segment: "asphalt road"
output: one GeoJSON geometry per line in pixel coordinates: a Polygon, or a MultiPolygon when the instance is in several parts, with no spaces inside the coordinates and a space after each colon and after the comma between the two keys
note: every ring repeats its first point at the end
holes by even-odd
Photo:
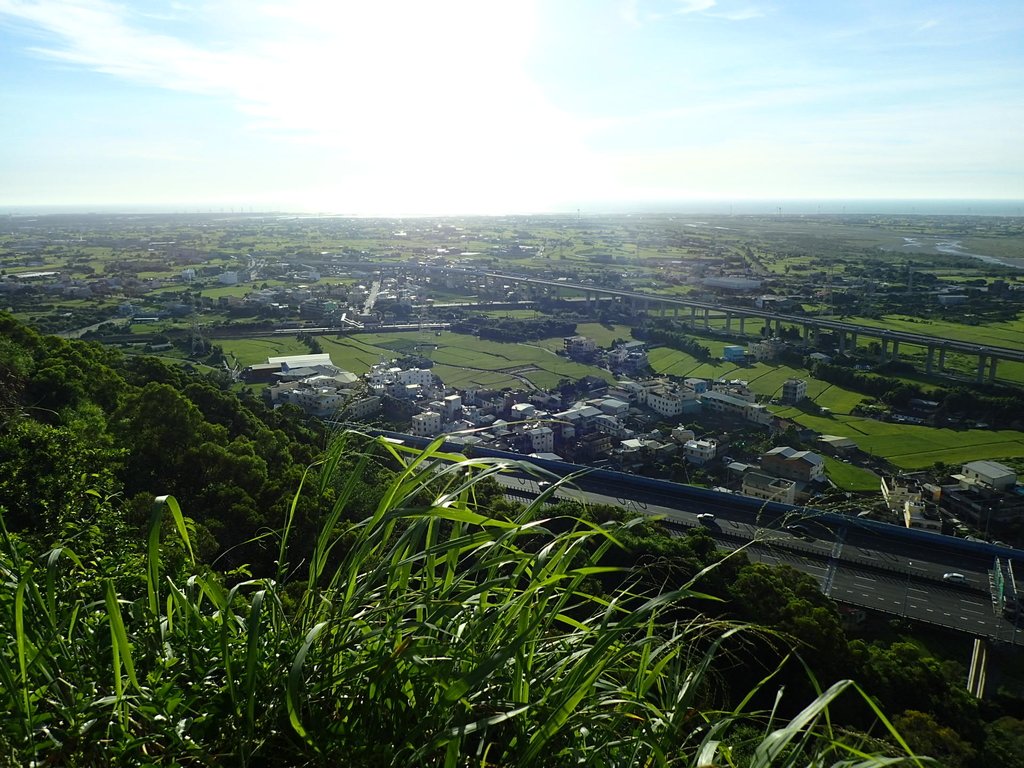
{"type": "MultiPolygon", "coordinates": [[[[816,578],[824,591],[836,601],[971,634],[1024,644],[1024,629],[1018,629],[994,610],[990,581],[991,561],[961,557],[892,542],[880,535],[850,527],[838,533],[812,519],[764,517],[723,504],[719,506],[703,501],[689,505],[650,493],[621,497],[622,489],[580,478],[578,487],[560,487],[556,496],[617,506],[662,518],[678,531],[703,525],[723,549],[734,549],[746,545],[747,556],[753,560],[790,565],[816,578]],[[957,572],[966,576],[965,584],[951,584],[942,579],[943,573],[957,572]],[[703,523],[697,520],[698,513],[714,513],[715,521],[703,523]],[[805,533],[786,529],[794,524],[803,526],[805,533]]],[[[511,475],[499,479],[513,496],[532,497],[542,490],[536,478],[511,475]]]]}

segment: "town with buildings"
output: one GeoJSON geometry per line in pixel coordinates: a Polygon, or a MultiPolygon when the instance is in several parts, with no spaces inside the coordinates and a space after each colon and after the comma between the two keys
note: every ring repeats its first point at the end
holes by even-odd
{"type": "MultiPolygon", "coordinates": [[[[646,345],[632,340],[605,351],[618,370],[635,374],[607,383],[597,380],[586,394],[565,396],[559,391],[463,389],[448,387],[430,369],[384,359],[360,377],[336,367],[325,353],[273,358],[245,369],[241,377],[251,384],[267,384],[263,394],[273,406],[293,405],[311,416],[339,424],[381,424],[419,438],[440,438],[470,455],[476,447],[629,472],[689,480],[691,471],[723,491],[785,504],[826,506],[848,494],[837,494],[826,473],[825,456],[849,462],[867,459],[850,438],[813,432],[773,415],[742,380],[635,376],[646,369],[646,345]],[[753,454],[748,450],[752,432],[766,448],[753,454]],[[814,450],[785,444],[789,436],[814,450]]],[[[995,535],[1024,516],[1024,490],[1014,470],[995,461],[973,461],[951,469],[944,479],[925,472],[880,477],[880,493],[874,502],[862,496],[856,500],[863,512],[915,529],[966,534],[973,530],[995,535]]],[[[783,383],[781,401],[796,404],[806,400],[807,381],[791,378],[783,383]]],[[[594,340],[574,335],[563,339],[567,356],[598,353],[594,340]]]]}
{"type": "Polygon", "coordinates": [[[1021,351],[916,333],[966,315],[979,324],[1017,316],[1024,284],[1010,269],[945,257],[964,274],[945,275],[911,262],[831,256],[801,261],[753,235],[727,238],[722,227],[651,220],[642,241],[629,244],[629,221],[526,220],[317,223],[335,233],[330,247],[261,246],[261,237],[301,244],[311,222],[280,217],[242,218],[183,229],[158,219],[131,233],[76,219],[41,232],[35,220],[17,221],[5,244],[0,300],[41,329],[96,339],[134,353],[155,354],[187,363],[209,361],[276,407],[290,406],[312,418],[382,427],[422,438],[445,437],[469,451],[475,446],[667,478],[772,501],[856,510],[911,527],[996,540],[1024,533],[1014,467],[990,458],[956,460],[954,446],[936,454],[936,467],[910,467],[832,415],[877,421],[903,429],[987,429],[994,420],[1019,429],[1008,395],[1021,351]],[[530,381],[531,365],[508,364],[502,385],[449,385],[439,375],[428,352],[441,334],[448,347],[485,339],[511,344],[550,339],[559,360],[578,367],[556,387],[530,381]],[[340,340],[404,333],[414,353],[361,356],[359,365],[333,364],[340,340]],[[254,361],[231,351],[248,339],[274,340],[300,338],[308,354],[285,351],[254,361]],[[624,329],[622,338],[602,341],[579,329],[588,323],[624,329]],[[789,370],[791,375],[766,391],[765,370],[789,370]],[[855,492],[836,475],[860,471],[855,492]],[[674,373],[673,359],[689,360],[692,372],[674,373]],[[870,319],[885,316],[902,320],[870,325],[870,319]],[[555,222],[560,234],[535,234],[555,222]],[[907,375],[929,378],[923,387],[907,375]]]}

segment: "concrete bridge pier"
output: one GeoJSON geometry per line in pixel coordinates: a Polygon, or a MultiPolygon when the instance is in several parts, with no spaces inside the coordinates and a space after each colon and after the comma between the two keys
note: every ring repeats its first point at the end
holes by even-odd
{"type": "Polygon", "coordinates": [[[726,332],[730,332],[731,334],[732,318],[733,317],[732,313],[726,312],[725,315],[725,328],[726,332]]]}
{"type": "Polygon", "coordinates": [[[836,333],[838,344],[838,350],[840,355],[845,355],[846,349],[846,332],[842,330],[838,330],[836,333]]]}
{"type": "Polygon", "coordinates": [[[884,338],[880,338],[880,362],[885,363],[888,359],[888,339],[884,338]]]}
{"type": "Polygon", "coordinates": [[[940,374],[945,372],[946,352],[946,347],[942,346],[939,350],[938,366],[938,370],[940,374]]]}
{"type": "Polygon", "coordinates": [[[933,371],[934,355],[936,347],[930,343],[927,347],[926,362],[926,367],[925,371],[929,376],[933,371]]]}
{"type": "Polygon", "coordinates": [[[975,638],[973,645],[971,660],[969,665],[967,687],[970,693],[979,699],[984,697],[986,685],[987,661],[987,644],[984,638],[975,638]]]}
{"type": "Polygon", "coordinates": [[[899,340],[893,340],[892,345],[890,356],[889,360],[895,360],[898,358],[899,344],[899,340]]]}
{"type": "Polygon", "coordinates": [[[996,374],[998,358],[994,355],[990,357],[988,378],[989,383],[994,383],[996,378],[996,374]]]}
{"type": "Polygon", "coordinates": [[[710,310],[706,308],[703,311],[704,329],[710,329],[710,310]]]}
{"type": "Polygon", "coordinates": [[[691,307],[691,311],[690,324],[691,328],[696,329],[696,325],[697,309],[696,307],[691,307]]]}
{"type": "Polygon", "coordinates": [[[986,355],[982,353],[978,357],[978,363],[976,373],[976,383],[983,383],[985,377],[986,359],[986,355]]]}
{"type": "Polygon", "coordinates": [[[741,315],[738,319],[739,323],[739,331],[740,335],[745,335],[745,317],[741,315]]]}

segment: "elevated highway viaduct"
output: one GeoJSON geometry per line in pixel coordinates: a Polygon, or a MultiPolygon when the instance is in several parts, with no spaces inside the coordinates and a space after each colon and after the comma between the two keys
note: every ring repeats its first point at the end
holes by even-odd
{"type": "Polygon", "coordinates": [[[602,295],[631,303],[637,310],[672,312],[678,317],[681,310],[687,310],[693,328],[702,323],[707,328],[713,313],[724,318],[726,330],[731,332],[734,322],[739,333],[744,333],[747,319],[763,322],[765,328],[777,335],[783,326],[794,326],[802,329],[804,339],[812,342],[821,331],[829,331],[835,334],[840,352],[855,348],[860,337],[878,340],[882,362],[898,358],[901,343],[922,348],[926,351],[926,373],[945,373],[947,353],[954,352],[977,358],[976,377],[977,382],[995,381],[998,360],[1024,362],[1024,350],[945,339],[913,332],[891,330],[826,318],[786,314],[750,307],[739,307],[710,302],[581,284],[502,272],[487,271],[476,273],[484,279],[529,285],[546,288],[558,295],[562,292],[580,293],[588,302],[602,295]]]}
{"type": "MultiPolygon", "coordinates": [[[[862,518],[772,502],[603,469],[461,445],[455,442],[443,444],[446,451],[528,463],[539,469],[536,474],[512,473],[500,480],[513,495],[536,496],[541,483],[571,476],[571,483],[558,493],[593,503],[607,503],[658,516],[677,529],[703,525],[724,550],[745,546],[752,559],[787,563],[816,577],[823,591],[837,601],[1001,643],[1024,644],[1024,616],[1007,617],[1002,610],[1005,594],[1017,595],[1012,573],[1024,571],[1024,550],[971,541],[862,518]],[[997,589],[999,572],[1011,574],[1007,593],[997,589]],[[962,573],[964,581],[945,581],[944,573],[962,573]],[[715,521],[699,520],[698,515],[713,513],[715,521]]],[[[370,430],[415,448],[425,447],[432,440],[399,433],[370,430]]]]}

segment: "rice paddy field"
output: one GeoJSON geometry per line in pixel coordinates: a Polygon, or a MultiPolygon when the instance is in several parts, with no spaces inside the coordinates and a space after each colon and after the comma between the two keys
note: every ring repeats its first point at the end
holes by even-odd
{"type": "Polygon", "coordinates": [[[850,322],[872,327],[934,336],[938,339],[945,339],[1024,350],[1024,318],[1019,317],[1011,321],[987,322],[982,325],[972,325],[937,319],[914,318],[902,315],[887,315],[880,319],[856,317],[844,318],[850,322]]]}
{"type": "MultiPolygon", "coordinates": [[[[864,396],[826,382],[810,379],[806,370],[762,363],[743,366],[721,362],[704,363],[676,349],[654,348],[649,355],[654,371],[684,377],[743,379],[758,396],[777,399],[786,378],[802,378],[808,381],[808,398],[815,407],[771,406],[776,414],[819,432],[853,438],[861,449],[908,470],[927,468],[938,462],[956,464],[972,460],[1024,458],[1024,432],[1008,430],[954,430],[879,421],[851,414],[864,396]]],[[[361,375],[377,362],[409,354],[418,354],[435,361],[434,370],[447,385],[461,388],[554,387],[563,379],[575,380],[591,374],[612,381],[611,374],[595,366],[579,364],[554,354],[563,341],[559,337],[530,343],[504,343],[448,332],[438,336],[421,332],[379,334],[356,334],[340,337],[317,337],[337,366],[361,375]]],[[[214,340],[242,366],[265,361],[267,357],[308,353],[307,347],[292,336],[214,340]]],[[[869,471],[831,460],[828,471],[838,486],[850,491],[877,490],[877,478],[869,471]]],[[[606,346],[616,338],[629,338],[629,327],[582,324],[577,330],[606,346]]],[[[721,355],[722,342],[709,341],[713,355],[721,355]]]]}
{"type": "Polygon", "coordinates": [[[877,492],[880,488],[880,477],[870,470],[842,462],[831,457],[825,456],[826,472],[829,479],[838,487],[846,491],[858,493],[877,492]]]}
{"type": "Polygon", "coordinates": [[[223,349],[226,356],[234,359],[242,368],[254,364],[265,363],[268,357],[308,354],[309,350],[304,343],[289,335],[281,335],[272,337],[243,339],[214,339],[213,343],[218,345],[223,349]]]}
{"type": "Polygon", "coordinates": [[[611,381],[612,375],[597,367],[573,362],[557,355],[550,348],[534,343],[506,343],[479,339],[469,335],[445,332],[440,336],[418,332],[385,334],[355,334],[339,338],[319,337],[324,352],[330,352],[336,365],[356,373],[364,373],[378,361],[415,353],[435,362],[434,370],[447,385],[464,388],[479,387],[494,388],[532,386],[544,389],[554,387],[563,379],[575,380],[591,375],[611,381]]]}
{"type": "MultiPolygon", "coordinates": [[[[938,462],[953,464],[982,459],[1012,459],[1024,457],[1024,432],[1008,430],[954,430],[888,422],[852,415],[853,408],[864,399],[864,395],[821,381],[810,379],[806,370],[761,363],[745,366],[723,363],[703,363],[684,353],[664,348],[656,348],[650,352],[651,365],[656,371],[685,377],[743,379],[756,394],[774,398],[779,395],[784,381],[789,378],[802,378],[808,381],[808,398],[816,407],[829,409],[830,413],[817,413],[805,407],[772,406],[773,412],[821,433],[849,437],[863,450],[883,458],[904,469],[911,470],[926,468],[938,462]]],[[[852,476],[857,468],[833,461],[836,484],[849,490],[861,490],[856,485],[869,483],[865,476],[859,482],[852,476]],[[836,477],[848,478],[841,483],[836,477]]]]}
{"type": "MultiPolygon", "coordinates": [[[[616,339],[632,340],[631,329],[628,325],[614,324],[604,325],[600,323],[579,323],[575,334],[588,337],[594,340],[599,348],[610,348],[616,339]]],[[[547,339],[539,340],[530,343],[550,350],[555,351],[563,349],[563,340],[560,336],[547,339]]]]}

